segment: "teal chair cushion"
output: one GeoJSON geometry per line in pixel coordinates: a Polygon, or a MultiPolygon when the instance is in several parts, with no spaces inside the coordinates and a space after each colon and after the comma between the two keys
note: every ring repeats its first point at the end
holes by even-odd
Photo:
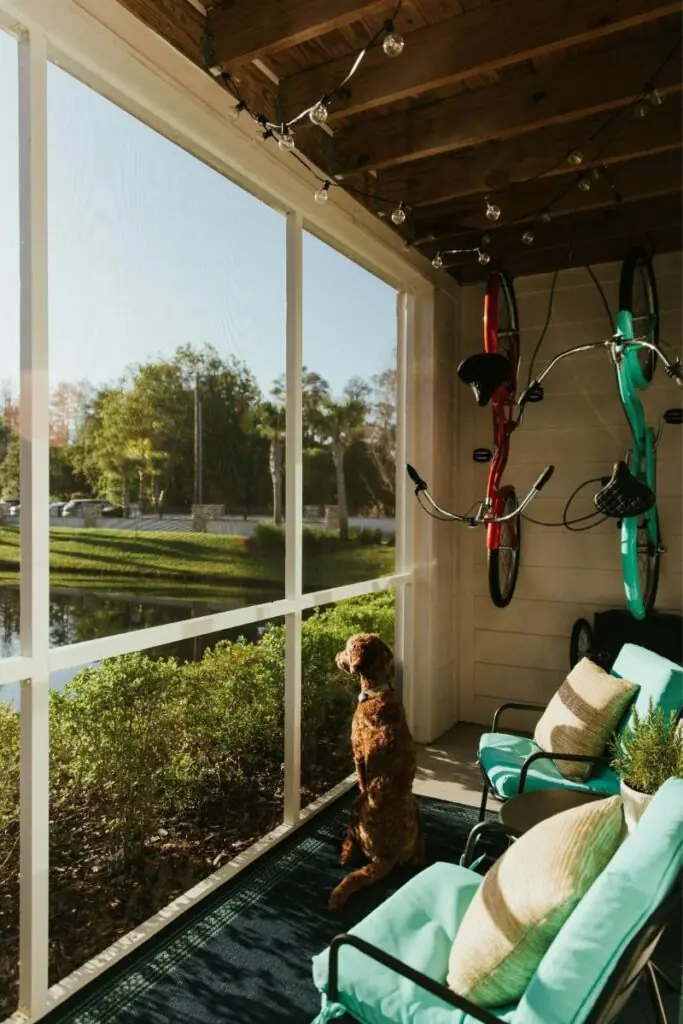
{"type": "Polygon", "coordinates": [[[628,837],[566,922],[539,966],[519,1004],[513,1019],[514,1024],[583,1024],[596,1002],[604,985],[628,945],[657,908],[683,868],[683,779],[670,779],[658,791],[633,834],[628,837]]]}
{"type": "Polygon", "coordinates": [[[635,700],[623,721],[621,729],[628,728],[634,708],[642,719],[647,713],[650,698],[656,707],[661,707],[666,716],[673,712],[677,717],[680,713],[683,702],[683,668],[666,658],[633,644],[624,644],[610,672],[617,677],[639,684],[639,690],[635,700]]]}
{"type": "MultiPolygon", "coordinates": [[[[451,946],[465,912],[482,880],[481,876],[465,868],[447,863],[438,863],[422,871],[355,927],[351,932],[445,985],[451,946]]],[[[324,998],[324,1008],[317,1020],[318,1024],[332,1020],[347,1011],[364,1024],[479,1024],[475,1018],[446,1004],[406,979],[397,975],[351,947],[340,949],[339,970],[339,1004],[331,1004],[324,998]]],[[[325,994],[328,981],[328,951],[313,959],[313,977],[317,988],[325,994]]],[[[503,1021],[512,1022],[515,1010],[514,1005],[493,1012],[503,1021]]]]}
{"type": "MultiPolygon", "coordinates": [[[[539,751],[539,747],[529,738],[502,733],[484,733],[480,739],[478,757],[482,768],[496,794],[503,799],[514,797],[518,792],[519,777],[524,760],[530,755],[539,751]]],[[[573,781],[565,778],[551,759],[545,758],[533,762],[528,773],[525,789],[567,789],[615,795],[619,793],[619,781],[612,769],[605,765],[599,765],[586,783],[573,781]]]]}

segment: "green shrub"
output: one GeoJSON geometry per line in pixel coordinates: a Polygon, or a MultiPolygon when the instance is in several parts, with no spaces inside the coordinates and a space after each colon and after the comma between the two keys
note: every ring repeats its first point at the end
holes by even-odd
{"type": "Polygon", "coordinates": [[[247,549],[250,554],[270,556],[285,555],[285,535],[283,527],[272,522],[262,521],[257,523],[247,541],[247,549]]]}
{"type": "Polygon", "coordinates": [[[641,718],[634,707],[632,721],[612,745],[612,766],[621,779],[631,788],[642,793],[654,794],[669,777],[683,777],[683,731],[678,727],[677,716],[673,713],[665,717],[663,709],[655,708],[651,698],[646,717],[641,718]]]}

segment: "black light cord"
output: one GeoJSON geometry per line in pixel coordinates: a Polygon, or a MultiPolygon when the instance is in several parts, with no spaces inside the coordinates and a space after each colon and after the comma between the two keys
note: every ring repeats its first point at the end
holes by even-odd
{"type": "Polygon", "coordinates": [[[592,268],[589,264],[586,264],[586,269],[593,281],[602,301],[608,320],[610,327],[610,334],[614,333],[614,320],[604,291],[592,268]]]}
{"type": "Polygon", "coordinates": [[[573,532],[581,532],[594,528],[609,518],[596,511],[583,516],[578,517],[572,520],[568,519],[568,514],[571,504],[581,490],[590,484],[595,483],[602,483],[603,477],[598,478],[592,478],[584,481],[578,485],[567,500],[563,512],[561,521],[557,522],[547,522],[535,519],[525,513],[521,516],[526,520],[540,526],[549,527],[563,527],[573,532]],[[585,522],[596,517],[600,518],[586,526],[576,527],[572,524],[585,522]]]}
{"type": "Polygon", "coordinates": [[[529,366],[527,385],[527,390],[529,389],[533,376],[533,367],[543,342],[551,321],[554,299],[555,289],[559,274],[559,270],[555,270],[551,284],[546,320],[539,338],[534,349],[529,366]]]}

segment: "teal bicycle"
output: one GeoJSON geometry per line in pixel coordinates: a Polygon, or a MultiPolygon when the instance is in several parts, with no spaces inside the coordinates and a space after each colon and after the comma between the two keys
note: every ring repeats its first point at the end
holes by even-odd
{"type": "Polygon", "coordinates": [[[612,475],[593,498],[597,512],[620,521],[621,556],[627,607],[635,618],[643,620],[654,605],[659,581],[660,558],[664,550],[656,504],[656,451],[665,424],[682,424],[683,408],[666,410],[657,429],[647,423],[639,392],[650,387],[659,361],[666,372],[679,387],[683,386],[683,375],[680,361],[667,358],[660,348],[658,303],[655,278],[650,258],[643,249],[634,249],[622,265],[619,290],[619,308],[613,337],[606,341],[576,346],[557,355],[520,395],[518,406],[518,423],[522,417],[526,403],[543,399],[542,383],[557,363],[571,355],[602,348],[606,350],[616,374],[619,394],[631,432],[632,445],[624,460],[616,463],[612,475]]]}

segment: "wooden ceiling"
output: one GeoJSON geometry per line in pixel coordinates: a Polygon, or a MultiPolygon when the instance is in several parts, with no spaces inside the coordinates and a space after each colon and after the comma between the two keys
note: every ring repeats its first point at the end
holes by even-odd
{"type": "MultiPolygon", "coordinates": [[[[401,232],[430,259],[445,249],[483,249],[491,255],[490,266],[479,265],[476,253],[444,254],[445,271],[463,281],[476,280],[498,265],[518,275],[622,257],[630,245],[641,242],[658,251],[681,248],[682,184],[681,3],[667,0],[404,0],[394,23],[406,43],[401,56],[388,59],[380,45],[369,51],[354,78],[329,107],[328,132],[304,119],[294,129],[298,149],[330,179],[370,194],[359,200],[386,218],[401,200],[410,212],[401,232]],[[486,196],[503,211],[495,224],[486,219],[486,196]],[[584,160],[577,168],[566,159],[571,150],[580,150],[584,160]],[[655,86],[661,103],[638,100],[655,86]],[[544,209],[552,216],[548,223],[538,219],[544,209]],[[525,231],[534,235],[531,244],[521,241],[525,231]],[[579,190],[581,177],[591,187],[579,190]]],[[[251,108],[278,122],[289,120],[341,83],[356,55],[392,13],[396,0],[157,0],[119,0],[202,68],[219,67],[234,77],[251,108]]]]}

